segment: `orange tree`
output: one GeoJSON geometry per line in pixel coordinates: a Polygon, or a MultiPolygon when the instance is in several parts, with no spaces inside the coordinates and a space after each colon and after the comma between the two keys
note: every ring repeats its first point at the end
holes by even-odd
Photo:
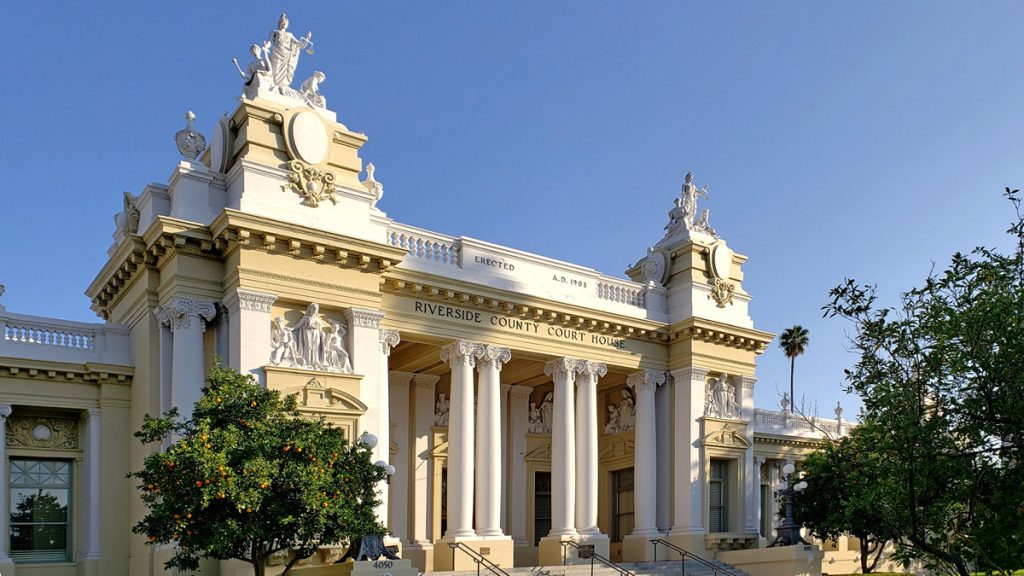
{"type": "Polygon", "coordinates": [[[202,558],[236,559],[251,563],[257,576],[263,576],[267,558],[278,551],[293,550],[282,574],[288,574],[297,561],[313,554],[319,543],[330,543],[365,534],[382,534],[386,531],[375,519],[376,486],[386,473],[372,462],[369,448],[361,442],[348,443],[340,429],[323,420],[299,417],[295,396],[282,397],[278,392],[260,387],[250,378],[228,368],[214,368],[189,420],[179,421],[176,408],[159,418],[145,417],[142,429],[134,435],[144,443],[166,443],[169,438],[176,439],[164,450],[155,452],[144,460],[144,468],[128,476],[137,479],[148,514],[132,529],[154,545],[175,544],[174,555],[164,566],[194,571],[202,558]]]}

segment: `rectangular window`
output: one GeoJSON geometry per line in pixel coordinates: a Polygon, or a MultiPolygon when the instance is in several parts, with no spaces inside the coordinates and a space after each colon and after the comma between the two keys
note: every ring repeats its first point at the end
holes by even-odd
{"type": "Polygon", "coordinates": [[[634,526],[634,468],[629,468],[612,472],[612,527],[611,542],[622,542],[624,537],[632,533],[634,526]]]}
{"type": "Polygon", "coordinates": [[[771,517],[770,513],[771,495],[770,486],[766,484],[760,484],[760,536],[764,538],[768,538],[771,530],[771,517]]]}
{"type": "Polygon", "coordinates": [[[551,529],[552,519],[551,484],[551,472],[535,472],[534,483],[534,545],[538,545],[541,538],[548,535],[551,529]]]}
{"type": "Polygon", "coordinates": [[[709,494],[709,532],[728,532],[728,461],[712,459],[710,463],[709,494]]]}
{"type": "Polygon", "coordinates": [[[17,563],[46,562],[66,562],[71,560],[71,539],[70,508],[72,492],[72,461],[66,460],[17,459],[13,457],[10,461],[10,547],[12,559],[17,563]]]}

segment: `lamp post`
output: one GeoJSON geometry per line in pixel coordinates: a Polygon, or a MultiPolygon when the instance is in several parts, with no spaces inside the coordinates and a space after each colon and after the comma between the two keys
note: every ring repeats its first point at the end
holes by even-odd
{"type": "Polygon", "coordinates": [[[809,544],[800,536],[800,525],[793,520],[793,499],[796,493],[800,492],[807,488],[807,481],[800,481],[794,485],[793,476],[795,469],[792,464],[786,464],[783,468],[784,480],[786,487],[779,491],[785,499],[785,516],[783,521],[777,529],[778,536],[768,547],[785,546],[792,546],[800,544],[809,544]]]}

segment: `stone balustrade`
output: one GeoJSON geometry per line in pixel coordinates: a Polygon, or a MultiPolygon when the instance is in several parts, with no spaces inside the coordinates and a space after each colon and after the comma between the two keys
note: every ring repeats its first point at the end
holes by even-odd
{"type": "Polygon", "coordinates": [[[817,417],[807,417],[787,411],[775,411],[760,409],[755,409],[754,420],[753,424],[755,433],[794,435],[809,438],[837,437],[848,433],[852,423],[845,420],[826,419],[817,417]]]}
{"type": "Polygon", "coordinates": [[[446,266],[461,268],[461,240],[425,230],[395,223],[390,226],[387,235],[388,244],[406,250],[410,257],[446,266]]]}
{"type": "Polygon", "coordinates": [[[0,357],[7,357],[60,362],[79,363],[87,362],[129,366],[132,362],[128,328],[120,325],[83,323],[0,311],[0,357]]]}
{"type": "Polygon", "coordinates": [[[603,278],[597,285],[597,290],[598,298],[641,308],[645,308],[645,288],[635,283],[622,280],[607,278],[603,278]]]}

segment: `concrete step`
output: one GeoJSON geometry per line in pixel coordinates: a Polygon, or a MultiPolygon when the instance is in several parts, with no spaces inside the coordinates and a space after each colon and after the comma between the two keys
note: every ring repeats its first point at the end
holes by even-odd
{"type": "MultiPolygon", "coordinates": [[[[620,576],[619,571],[595,561],[592,569],[590,563],[578,564],[505,568],[504,571],[513,576],[591,576],[620,576]]],[[[619,566],[634,573],[638,576],[681,576],[681,566],[679,560],[666,561],[618,564],[619,566]]],[[[685,569],[685,576],[716,576],[714,569],[694,560],[687,560],[684,565],[685,569]]],[[[477,576],[477,570],[468,570],[437,572],[430,572],[430,576],[477,576]]],[[[750,576],[746,572],[712,559],[710,563],[732,573],[737,576],[750,576]]],[[[481,565],[480,576],[493,576],[486,568],[481,565]]],[[[717,576],[723,576],[720,571],[717,576]]]]}

